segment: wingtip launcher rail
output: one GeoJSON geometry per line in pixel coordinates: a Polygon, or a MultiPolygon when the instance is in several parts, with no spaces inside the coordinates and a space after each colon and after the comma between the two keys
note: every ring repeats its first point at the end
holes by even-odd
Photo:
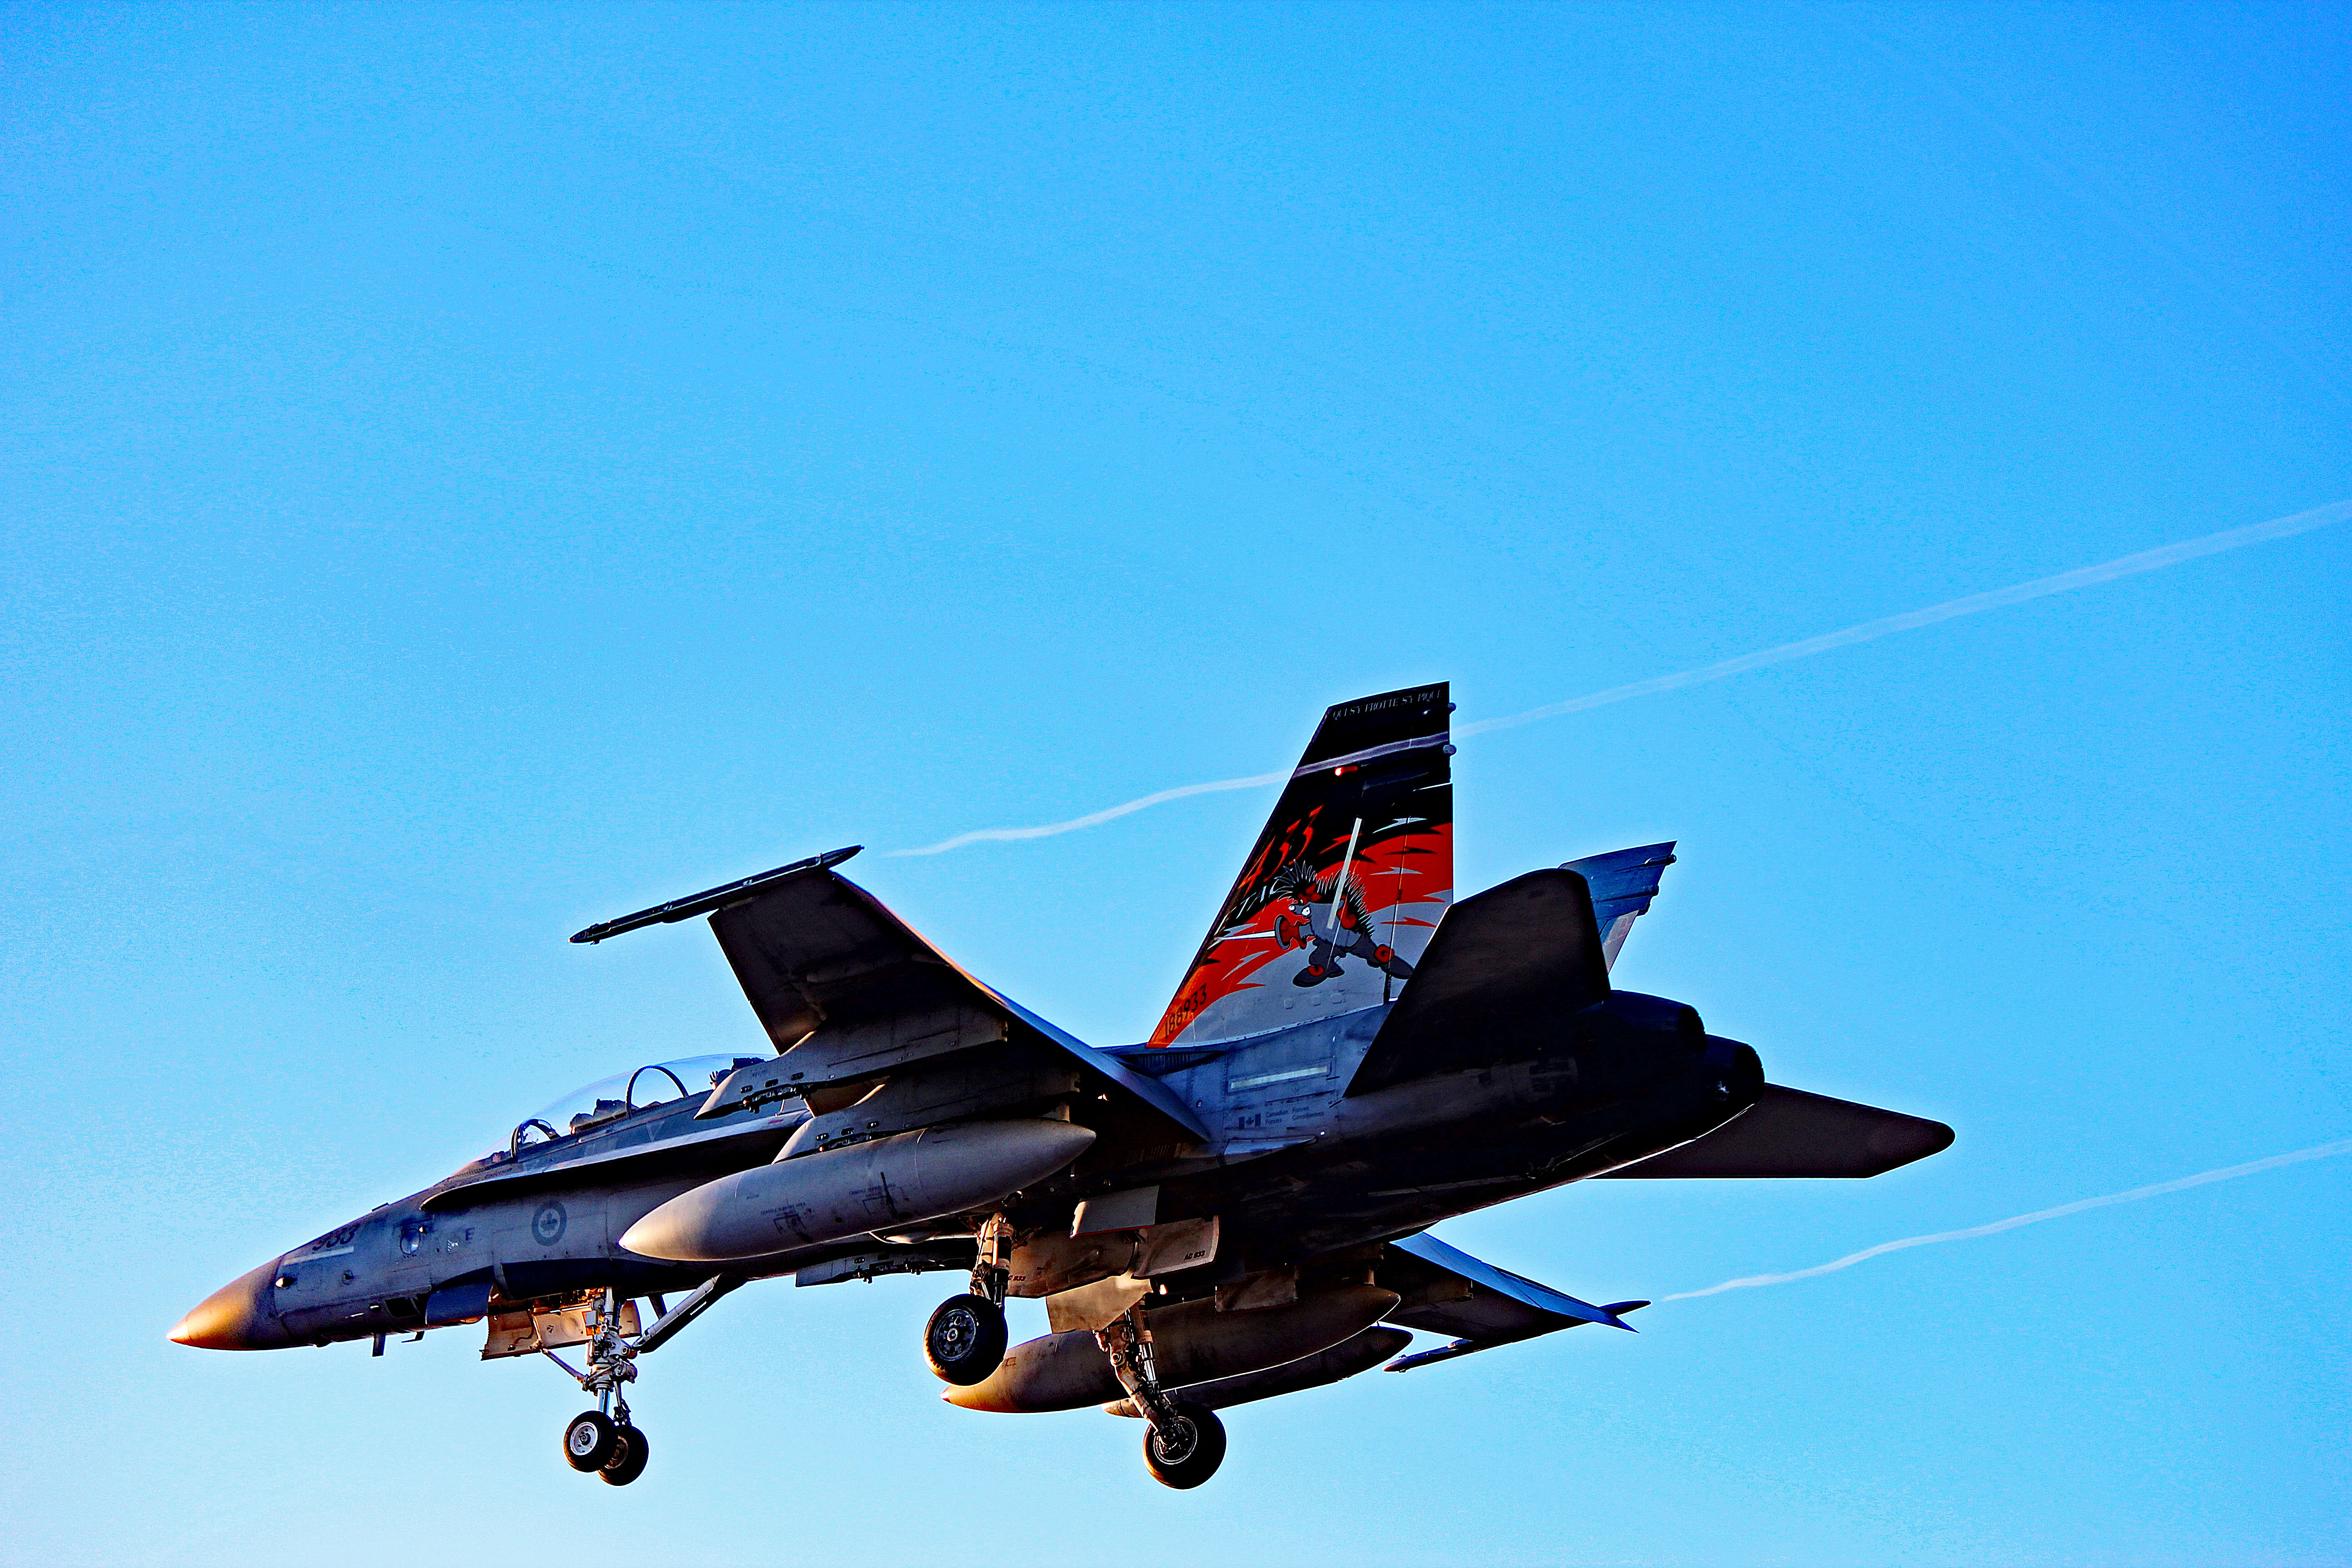
{"type": "Polygon", "coordinates": [[[717,910],[751,896],[775,883],[796,876],[828,870],[859,853],[863,846],[849,846],[619,918],[593,924],[572,935],[572,943],[597,943],[611,937],[655,924],[672,923],[717,910]]]}

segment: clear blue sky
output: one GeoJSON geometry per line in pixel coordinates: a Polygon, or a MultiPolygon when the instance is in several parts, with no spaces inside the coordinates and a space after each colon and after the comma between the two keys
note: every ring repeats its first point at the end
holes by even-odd
{"type": "MultiPolygon", "coordinates": [[[[164,1343],[175,1317],[226,1278],[478,1152],[546,1099],[636,1060],[750,1046],[757,1028],[698,926],[572,948],[579,925],[845,842],[876,847],[850,869],[968,966],[1089,1040],[1142,1037],[1268,805],[1265,791],[1203,795],[1056,838],[900,859],[878,852],[1287,764],[1327,702],[1443,677],[1473,721],[2352,497],[2352,31],[2336,7],[16,7],[4,13],[5,178],[0,992],[10,1090],[0,1228],[0,1380],[16,1437],[0,1485],[0,1557],[20,1563],[963,1562],[1037,1568],[1173,1553],[1234,1564],[2323,1564],[2352,1561],[2352,1160],[2319,1161],[1801,1281],[1654,1308],[1640,1337],[1581,1332],[1236,1412],[1225,1473],[1186,1495],[1148,1482],[1130,1423],[950,1410],[915,1348],[938,1279],[745,1291],[648,1363],[636,1406],[659,1447],[630,1491],[583,1485],[555,1451],[579,1394],[543,1364],[476,1364],[477,1337],[231,1357],[164,1343]]],[[[1452,1242],[1593,1300],[1663,1295],[2352,1135],[2347,1033],[2347,528],[2339,526],[1647,700],[1465,740],[1456,770],[1463,885],[1665,837],[1683,853],[1618,972],[1757,1046],[1776,1079],[1946,1119],[1953,1151],[1872,1184],[1595,1184],[1453,1222],[1452,1242]]]]}

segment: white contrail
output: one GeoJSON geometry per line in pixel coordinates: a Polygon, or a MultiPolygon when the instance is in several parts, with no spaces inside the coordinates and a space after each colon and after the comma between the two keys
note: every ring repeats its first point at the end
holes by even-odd
{"type": "Polygon", "coordinates": [[[2242,527],[2130,555],[2102,563],[1861,624],[1819,637],[1769,648],[1675,674],[1655,678],[1507,716],[1457,726],[1454,733],[1465,736],[1514,726],[1706,682],[1944,621],[2162,568],[2178,563],[2318,529],[2352,516],[2352,500],[2267,521],[2242,527]]]}
{"type": "MultiPolygon", "coordinates": [[[[1671,675],[1654,678],[1514,714],[1454,726],[1454,736],[1469,736],[1707,682],[1944,621],[2162,568],[2189,560],[2315,530],[2352,518],[2352,500],[2168,545],[2095,565],[1861,624],[1811,638],[1779,646],[1671,675]]],[[[1287,770],[1166,789],[1069,820],[1033,826],[988,828],[963,833],[929,846],[889,851],[894,856],[933,855],[978,842],[1034,839],[1089,827],[1164,803],[1198,795],[1277,784],[1292,775],[1287,770]]]]}
{"type": "Polygon", "coordinates": [[[2084,1199],[1977,1226],[1899,1239],[1874,1246],[1822,1265],[1791,1272],[1738,1278],[1702,1289],[1665,1296],[1662,1302],[1695,1299],[1733,1290],[1782,1284],[1842,1270],[1868,1259],[1902,1249],[1982,1237],[2026,1226],[2095,1209],[2135,1202],[2217,1182],[2226,1181],[2289,1164],[2352,1152],[2352,1138],[2115,1194],[2084,1199]]]}
{"type": "Polygon", "coordinates": [[[1208,793],[1234,790],[1275,784],[1289,779],[1293,770],[1286,769],[1275,773],[1192,784],[1164,790],[1066,821],[1028,827],[1002,827],[968,831],[930,846],[887,851],[893,856],[915,856],[938,854],[976,842],[1023,840],[1048,837],[1092,826],[1170,801],[1208,793]]]}

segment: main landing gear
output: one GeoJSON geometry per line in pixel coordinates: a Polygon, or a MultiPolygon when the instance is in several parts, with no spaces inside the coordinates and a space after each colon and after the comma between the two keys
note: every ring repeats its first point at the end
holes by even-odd
{"type": "Polygon", "coordinates": [[[1215,1473],[1224,1456],[1227,1439],[1220,1419],[1205,1406],[1173,1398],[1159,1385],[1151,1338],[1142,1302],[1137,1302],[1123,1315],[1097,1331],[1096,1336],[1135,1408],[1150,1425],[1142,1445],[1146,1466],[1155,1479],[1174,1489],[1188,1489],[1202,1484],[1215,1473]]]}
{"type": "Polygon", "coordinates": [[[1145,1464],[1153,1477],[1163,1484],[1181,1490],[1203,1484],[1220,1467],[1227,1447],[1224,1429],[1213,1411],[1188,1401],[1177,1401],[1173,1407],[1179,1419],[1168,1431],[1156,1426],[1148,1431],[1143,1445],[1145,1464]]]}
{"type": "Polygon", "coordinates": [[[991,1217],[977,1233],[978,1250],[968,1292],[945,1300],[930,1316],[924,1333],[925,1355],[932,1372],[948,1384],[967,1387],[982,1382],[999,1367],[1006,1352],[1009,1335],[1003,1306],[1009,1277],[1005,1258],[1012,1240],[1012,1226],[1001,1214],[991,1217]]]}

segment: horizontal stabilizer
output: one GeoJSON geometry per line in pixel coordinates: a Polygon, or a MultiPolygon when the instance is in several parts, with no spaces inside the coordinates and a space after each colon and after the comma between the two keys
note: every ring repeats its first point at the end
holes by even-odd
{"type": "Polygon", "coordinates": [[[1871,1177],[1940,1152],[1954,1142],[1954,1130],[1940,1122],[1776,1085],[1766,1085],[1753,1107],[1701,1138],[1601,1175],[1610,1178],[1871,1177]]]}
{"type": "Polygon", "coordinates": [[[1504,1058],[1523,1041],[1556,1032],[1562,1019],[1606,997],[1611,988],[1586,879],[1574,871],[1559,868],[1532,872],[1460,901],[1445,913],[1398,1004],[1387,1017],[1347,1092],[1355,1096],[1436,1072],[1482,1066],[1504,1058]]]}
{"type": "Polygon", "coordinates": [[[1501,1331],[1527,1327],[1541,1331],[1568,1324],[1543,1321],[1550,1319],[1602,1323],[1630,1331],[1611,1310],[1592,1305],[1480,1260],[1424,1232],[1390,1244],[1391,1248],[1411,1255],[1436,1272],[1473,1288],[1466,1295],[1454,1291],[1454,1300],[1443,1308],[1405,1306],[1384,1321],[1437,1331],[1501,1331]],[[1499,1309],[1475,1320],[1462,1315],[1472,1310],[1460,1303],[1491,1296],[1499,1309]]]}
{"type": "Polygon", "coordinates": [[[1386,1370],[1397,1371],[1590,1323],[1601,1323],[1632,1331],[1621,1314],[1648,1304],[1638,1300],[1598,1307],[1486,1263],[1423,1233],[1388,1244],[1375,1272],[1381,1287],[1400,1292],[1400,1304],[1382,1320],[1392,1325],[1455,1336],[1452,1344],[1392,1362],[1386,1370]]]}
{"type": "MultiPolygon", "coordinates": [[[[1516,1340],[1477,1339],[1465,1338],[1455,1340],[1444,1345],[1401,1357],[1382,1369],[1389,1372],[1401,1372],[1494,1348],[1516,1340]]],[[[1615,1314],[1622,1314],[1643,1308],[1651,1304],[1642,1300],[1612,1304],[1604,1310],[1615,1314]]]]}

